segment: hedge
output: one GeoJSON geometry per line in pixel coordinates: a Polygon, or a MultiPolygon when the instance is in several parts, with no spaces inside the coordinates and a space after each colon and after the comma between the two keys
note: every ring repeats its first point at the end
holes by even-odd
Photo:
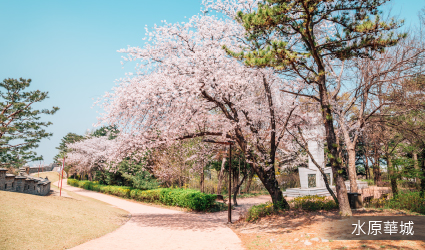
{"type": "Polygon", "coordinates": [[[144,190],[134,189],[130,187],[122,186],[117,186],[101,185],[96,182],[86,181],[80,181],[73,179],[68,179],[67,183],[72,186],[104,193],[145,202],[155,203],[159,203],[172,206],[177,206],[191,209],[199,211],[203,211],[207,210],[213,206],[216,198],[216,194],[206,194],[196,190],[175,188],[162,188],[150,190],[144,190]]]}
{"type": "Polygon", "coordinates": [[[337,209],[338,207],[334,200],[330,200],[325,197],[323,197],[315,195],[306,195],[308,196],[303,196],[294,198],[290,203],[291,203],[293,208],[298,209],[307,210],[307,211],[328,210],[337,209]]]}

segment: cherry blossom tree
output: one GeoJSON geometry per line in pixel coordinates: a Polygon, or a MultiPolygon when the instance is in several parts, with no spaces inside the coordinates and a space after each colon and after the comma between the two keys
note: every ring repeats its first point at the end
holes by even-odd
{"type": "Polygon", "coordinates": [[[110,140],[105,136],[100,137],[90,137],[84,140],[75,142],[67,145],[68,151],[66,158],[67,163],[73,166],[75,171],[80,172],[90,172],[96,169],[101,169],[114,170],[109,168],[110,164],[108,163],[113,160],[110,156],[114,155],[114,151],[116,147],[116,140],[110,140]]]}
{"type": "Polygon", "coordinates": [[[149,158],[151,159],[146,167],[158,179],[168,186],[177,185],[181,187],[189,181],[190,176],[199,175],[200,179],[201,192],[204,192],[204,170],[206,165],[214,155],[215,145],[206,144],[201,142],[200,138],[193,138],[195,139],[180,140],[168,145],[152,149],[149,158]]]}
{"type": "Polygon", "coordinates": [[[236,50],[244,45],[244,30],[230,18],[221,19],[210,15],[199,15],[191,18],[186,22],[171,24],[164,22],[163,26],[155,26],[152,31],[147,29],[147,41],[144,47],[131,47],[119,51],[127,54],[124,61],[139,61],[136,73],[128,73],[111,92],[107,93],[100,102],[104,110],[99,122],[117,126],[120,131],[120,141],[116,151],[122,157],[143,152],[164,145],[169,145],[179,140],[200,137],[215,137],[219,140],[234,140],[240,149],[253,164],[254,170],[270,193],[274,204],[288,205],[284,199],[275,177],[275,161],[277,149],[283,145],[293,143],[285,134],[286,129],[290,129],[298,116],[296,109],[297,98],[278,90],[288,83],[275,74],[273,70],[249,68],[227,55],[222,46],[236,50]]]}

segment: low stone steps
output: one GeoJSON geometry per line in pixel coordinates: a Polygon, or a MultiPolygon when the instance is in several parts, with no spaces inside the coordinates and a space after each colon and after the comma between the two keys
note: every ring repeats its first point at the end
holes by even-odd
{"type": "MultiPolygon", "coordinates": [[[[326,188],[312,188],[308,189],[294,188],[290,188],[292,189],[288,189],[284,192],[283,193],[284,196],[291,197],[297,197],[311,195],[326,196],[330,196],[330,194],[326,188]]],[[[335,192],[335,187],[331,187],[334,192],[335,192]]]]}

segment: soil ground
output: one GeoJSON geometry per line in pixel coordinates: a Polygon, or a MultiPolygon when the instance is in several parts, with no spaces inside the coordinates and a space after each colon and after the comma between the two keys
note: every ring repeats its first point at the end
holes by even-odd
{"type": "MultiPolygon", "coordinates": [[[[306,212],[302,211],[287,211],[281,214],[262,218],[255,222],[248,223],[242,219],[232,225],[231,227],[241,240],[247,249],[266,250],[281,249],[384,249],[425,249],[425,239],[422,241],[376,241],[338,240],[332,241],[323,237],[323,224],[331,222],[340,218],[337,210],[333,211],[306,212]],[[306,246],[305,242],[312,243],[306,246]]],[[[397,211],[377,210],[369,209],[367,210],[353,211],[353,216],[396,216],[405,215],[401,212],[397,211]]]]}

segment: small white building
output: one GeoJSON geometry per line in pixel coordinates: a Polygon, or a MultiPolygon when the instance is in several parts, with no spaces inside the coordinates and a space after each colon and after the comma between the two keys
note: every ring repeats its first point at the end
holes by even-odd
{"type": "MultiPolygon", "coordinates": [[[[302,167],[298,168],[300,180],[301,188],[295,188],[287,189],[284,195],[291,197],[295,197],[308,195],[331,196],[325,185],[324,179],[322,174],[319,169],[309,156],[308,158],[308,168],[302,167]]],[[[333,178],[332,167],[325,167],[324,142],[323,144],[324,136],[324,129],[322,125],[321,126],[317,126],[303,134],[307,141],[308,145],[308,149],[311,154],[316,162],[321,168],[327,177],[329,184],[334,191],[336,189],[333,185],[333,178]]]]}

